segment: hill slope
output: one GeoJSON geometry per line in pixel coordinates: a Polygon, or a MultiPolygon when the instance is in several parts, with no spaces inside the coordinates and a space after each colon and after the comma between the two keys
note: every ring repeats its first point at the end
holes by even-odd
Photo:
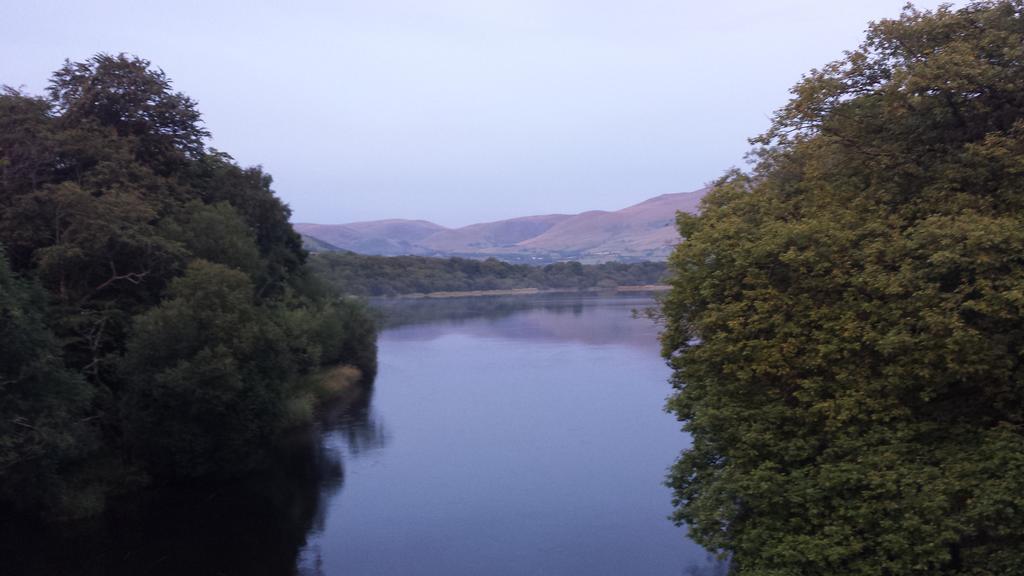
{"type": "Polygon", "coordinates": [[[703,191],[689,193],[665,194],[615,212],[592,211],[581,214],[561,222],[542,234],[520,243],[519,247],[530,251],[570,253],[576,252],[593,257],[608,256],[663,260],[679,240],[674,224],[676,211],[695,212],[703,191]]]}
{"type": "Polygon", "coordinates": [[[445,253],[470,253],[483,250],[509,248],[544,233],[557,224],[573,217],[568,215],[554,214],[555,215],[532,216],[472,225],[456,229],[437,232],[424,239],[421,244],[430,249],[445,253]]]}
{"type": "Polygon", "coordinates": [[[679,239],[674,224],[676,211],[695,212],[704,193],[703,189],[694,192],[665,194],[617,211],[591,211],[573,215],[555,214],[523,217],[450,229],[423,220],[385,220],[335,225],[295,224],[296,231],[341,249],[371,255],[412,255],[492,257],[515,262],[547,262],[572,259],[585,262],[665,260],[679,239]]]}
{"type": "Polygon", "coordinates": [[[340,249],[364,254],[381,255],[398,255],[425,254],[430,252],[418,245],[420,241],[433,234],[447,229],[439,225],[421,220],[390,219],[378,221],[361,222],[346,224],[295,224],[294,228],[301,234],[321,241],[340,249]]]}

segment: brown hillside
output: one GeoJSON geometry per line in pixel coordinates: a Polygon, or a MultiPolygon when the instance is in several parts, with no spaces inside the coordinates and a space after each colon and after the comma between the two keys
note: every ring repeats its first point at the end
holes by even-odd
{"type": "Polygon", "coordinates": [[[390,255],[435,255],[494,256],[515,261],[548,261],[572,259],[590,262],[617,260],[664,260],[679,240],[674,224],[676,211],[696,212],[704,189],[688,193],[665,194],[617,211],[591,211],[571,216],[558,214],[523,217],[450,229],[422,220],[383,220],[336,225],[296,224],[294,228],[301,233],[342,249],[367,254],[390,255]]]}
{"type": "Polygon", "coordinates": [[[439,231],[423,239],[420,245],[439,252],[456,253],[469,253],[491,248],[506,248],[544,233],[553,226],[571,217],[570,215],[554,214],[553,215],[531,216],[486,223],[476,224],[456,229],[439,231]]]}
{"type": "Polygon", "coordinates": [[[676,211],[695,212],[705,191],[701,190],[688,193],[665,194],[615,212],[592,211],[583,213],[561,222],[542,234],[520,243],[519,247],[530,251],[551,252],[579,252],[593,255],[606,254],[620,254],[639,255],[651,252],[664,253],[664,258],[678,239],[674,224],[676,211]]]}

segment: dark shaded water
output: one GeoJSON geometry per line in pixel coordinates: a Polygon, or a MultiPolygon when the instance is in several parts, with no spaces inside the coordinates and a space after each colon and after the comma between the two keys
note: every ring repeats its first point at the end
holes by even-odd
{"type": "Polygon", "coordinates": [[[237,485],[184,493],[150,495],[144,501],[121,505],[107,517],[55,533],[5,527],[2,566],[12,573],[173,574],[477,575],[483,574],[623,575],[721,574],[724,570],[668,521],[670,493],[662,484],[666,469],[686,441],[673,419],[662,411],[669,371],[658,356],[657,329],[649,321],[632,319],[630,309],[652,304],[641,297],[546,297],[403,302],[387,304],[391,327],[380,335],[380,371],[372,396],[346,413],[326,414],[316,430],[294,438],[281,449],[278,466],[237,485]]]}

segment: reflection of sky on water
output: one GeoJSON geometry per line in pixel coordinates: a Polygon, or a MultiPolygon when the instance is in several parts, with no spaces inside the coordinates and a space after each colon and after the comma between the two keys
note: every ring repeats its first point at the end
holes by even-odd
{"type": "Polygon", "coordinates": [[[560,296],[458,299],[431,301],[408,301],[392,303],[386,311],[399,325],[384,332],[381,338],[411,340],[427,340],[451,334],[463,334],[477,337],[528,340],[570,341],[594,345],[626,345],[649,350],[656,340],[659,328],[648,318],[634,318],[632,312],[653,306],[654,302],[648,297],[630,295],[614,297],[594,297],[560,296]],[[425,305],[430,312],[418,316],[413,312],[417,305],[425,305]],[[410,318],[410,324],[401,325],[402,318],[410,318]],[[415,322],[441,317],[425,323],[415,322]]]}
{"type": "Polygon", "coordinates": [[[329,575],[417,575],[621,574],[723,576],[723,569],[666,519],[671,510],[669,490],[661,484],[666,470],[687,440],[662,406],[668,391],[668,370],[657,354],[656,325],[632,318],[629,310],[651,303],[639,298],[544,298],[499,302],[406,303],[415,322],[383,331],[380,340],[380,373],[374,388],[351,407],[327,406],[313,429],[297,431],[284,439],[269,467],[240,481],[214,486],[150,491],[112,507],[112,514],[68,528],[42,529],[0,518],[0,575],[64,574],[113,576],[203,574],[260,576],[329,575]]]}
{"type": "MultiPolygon", "coordinates": [[[[676,422],[662,410],[669,372],[658,355],[657,328],[648,320],[633,320],[630,309],[652,304],[649,299],[545,299],[539,302],[498,302],[496,308],[457,302],[413,302],[400,305],[426,304],[429,314],[412,310],[413,323],[387,329],[380,338],[381,365],[368,422],[386,441],[383,448],[364,450],[358,458],[346,458],[345,488],[326,501],[325,521],[300,554],[300,572],[307,574],[653,574],[719,575],[723,569],[666,519],[671,510],[669,490],[661,485],[666,469],[685,442],[676,422]]],[[[325,435],[327,445],[350,451],[343,426],[325,435]]]]}

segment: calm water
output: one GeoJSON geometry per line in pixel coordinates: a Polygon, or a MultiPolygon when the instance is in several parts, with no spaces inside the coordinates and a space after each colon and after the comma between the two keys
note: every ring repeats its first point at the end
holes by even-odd
{"type": "Polygon", "coordinates": [[[319,428],[283,446],[279,467],[241,484],[212,491],[154,496],[151,502],[135,503],[103,520],[44,537],[35,532],[2,535],[9,543],[21,536],[22,559],[10,565],[24,573],[348,575],[716,575],[725,572],[668,520],[671,493],[662,484],[666,469],[686,442],[673,418],[662,411],[669,372],[658,354],[657,328],[647,320],[632,319],[630,310],[652,304],[639,297],[550,298],[408,302],[388,305],[391,325],[380,337],[380,371],[371,397],[347,413],[326,415],[319,428]]]}
{"type": "Polygon", "coordinates": [[[658,354],[657,329],[650,321],[633,319],[630,309],[652,305],[644,298],[550,298],[529,300],[413,302],[398,312],[423,323],[385,330],[380,339],[381,366],[370,416],[380,435],[380,443],[351,450],[343,428],[326,434],[327,444],[342,453],[346,471],[344,488],[325,501],[324,519],[300,554],[302,572],[330,574],[482,574],[679,575],[707,567],[707,555],[666,519],[671,510],[669,490],[661,485],[666,470],[685,441],[674,419],[662,411],[669,373],[658,354]]]}

